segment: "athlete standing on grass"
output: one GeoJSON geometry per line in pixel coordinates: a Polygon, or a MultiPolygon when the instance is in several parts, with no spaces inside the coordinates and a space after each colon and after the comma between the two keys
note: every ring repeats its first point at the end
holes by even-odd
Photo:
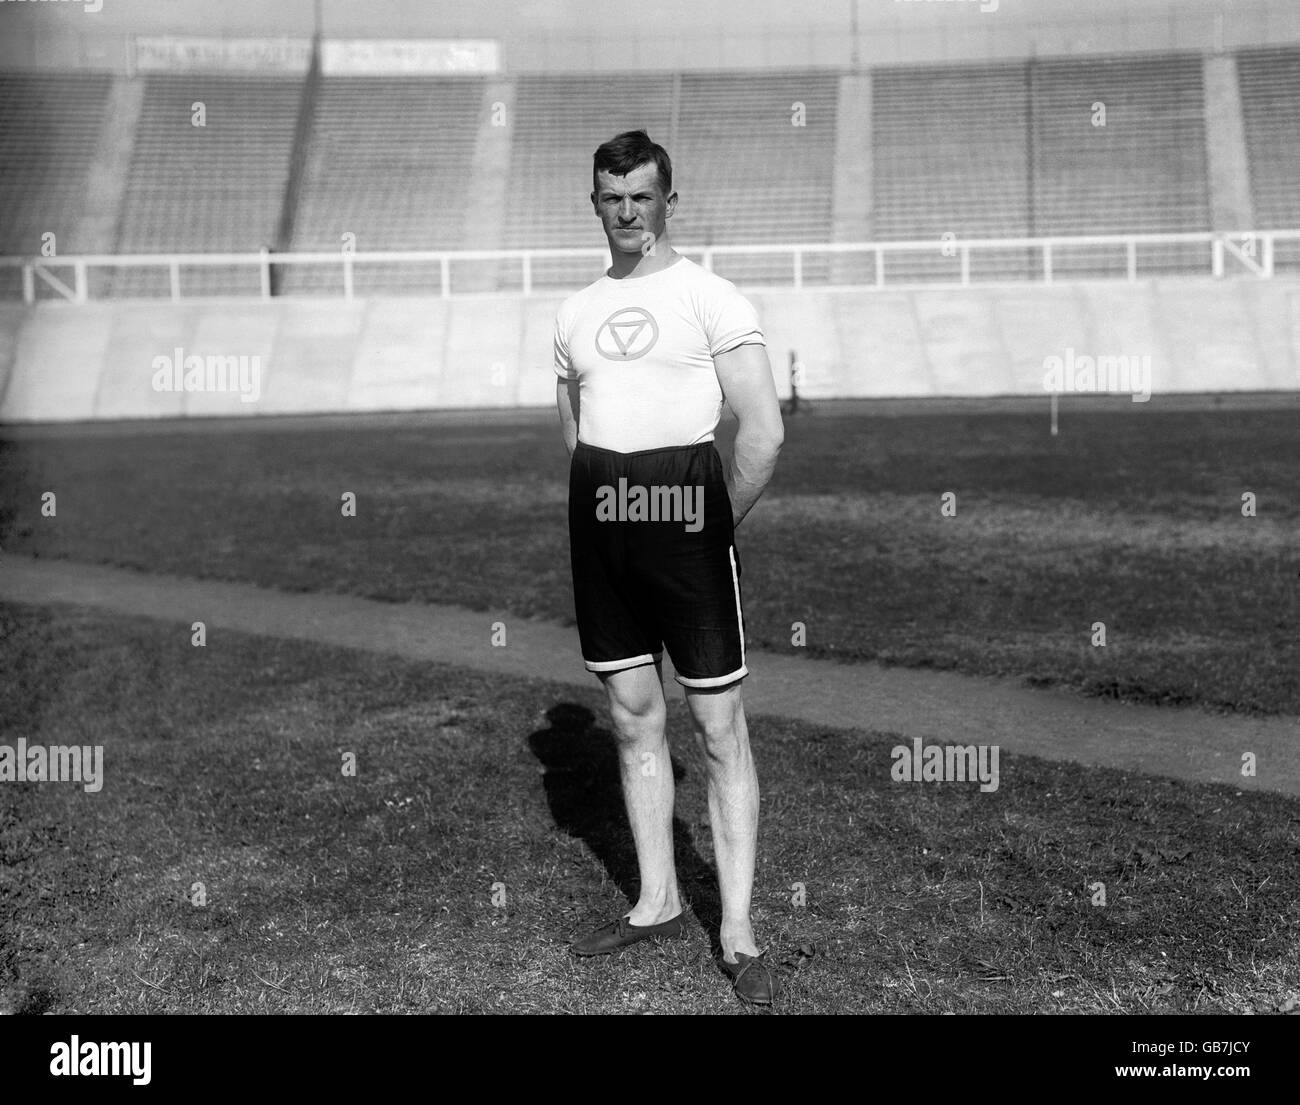
{"type": "Polygon", "coordinates": [[[618,741],[622,787],[638,860],[641,893],[632,911],[574,943],[576,955],[602,955],[647,938],[685,933],[672,841],[674,783],[665,731],[666,709],[660,663],[666,646],[681,682],[706,763],[709,807],[721,892],[721,964],[743,1001],[770,1004],[777,990],[776,974],[758,953],[750,918],[760,796],[741,697],[741,680],[747,675],[738,555],[733,530],[752,508],[772,476],[784,433],[760,321],[734,286],[673,251],[665,226],[677,204],[669,156],[642,131],[630,131],[600,146],[594,156],[592,201],[608,241],[613,264],[604,277],[563,302],[556,320],[557,403],[570,466],[569,528],[577,620],[585,664],[603,681],[618,741]],[[739,421],[733,456],[725,470],[713,443],[725,398],[739,421]]]}

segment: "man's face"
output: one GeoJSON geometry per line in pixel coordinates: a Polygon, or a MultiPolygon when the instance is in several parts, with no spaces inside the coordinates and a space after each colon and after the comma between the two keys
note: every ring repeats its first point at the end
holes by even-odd
{"type": "Polygon", "coordinates": [[[641,253],[663,234],[667,218],[671,217],[677,201],[677,193],[665,196],[660,188],[656,164],[651,162],[635,167],[627,176],[617,176],[605,170],[598,172],[596,190],[592,195],[594,207],[602,222],[611,250],[626,253],[641,253]]]}

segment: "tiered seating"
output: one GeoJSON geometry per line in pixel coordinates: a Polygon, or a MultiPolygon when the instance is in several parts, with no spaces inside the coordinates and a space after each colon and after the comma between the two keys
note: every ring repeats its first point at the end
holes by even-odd
{"type": "MultiPolygon", "coordinates": [[[[933,252],[886,255],[886,276],[911,280],[958,279],[960,263],[951,250],[945,255],[940,244],[948,233],[957,239],[1026,236],[1028,232],[1026,124],[1027,78],[1022,64],[883,69],[874,73],[872,83],[874,236],[882,240],[934,241],[933,252]]],[[[1026,260],[1020,251],[1004,255],[977,254],[972,256],[972,279],[1024,277],[1026,260]]]]}
{"type": "MultiPolygon", "coordinates": [[[[1200,57],[1051,60],[1027,64],[881,70],[873,80],[874,161],[877,235],[883,239],[1033,236],[1205,230],[1210,226],[1200,57]],[[1105,126],[1093,126],[1094,103],[1105,104],[1105,126]]],[[[1094,248],[1056,252],[1053,271],[1062,276],[1123,275],[1126,257],[1122,249],[1094,248]]],[[[972,255],[972,278],[1025,276],[1041,264],[1040,256],[972,255]]],[[[907,255],[896,260],[891,274],[911,279],[955,278],[957,261],[940,255],[931,258],[907,255]]],[[[1142,251],[1143,270],[1203,268],[1207,257],[1194,246],[1142,251]]]]}
{"type": "MultiPolygon", "coordinates": [[[[1293,49],[1244,52],[1237,57],[1239,83],[1256,226],[1262,229],[1300,229],[1300,54],[1300,50],[1293,49]]],[[[1300,243],[1278,243],[1274,259],[1276,267],[1294,270],[1300,268],[1300,243]]]]}
{"type": "MultiPolygon", "coordinates": [[[[1210,222],[1201,57],[1195,55],[1051,60],[1031,64],[1033,127],[1033,209],[1030,225],[1034,235],[1071,235],[1209,230],[1210,222]],[[1093,126],[1093,103],[1105,104],[1105,126],[1093,126]]],[[[1122,250],[1093,249],[1056,257],[1055,271],[1063,276],[1123,275],[1125,263],[1122,250]]],[[[1149,247],[1140,254],[1143,270],[1186,271],[1207,265],[1208,252],[1202,247],[1163,247],[1158,254],[1149,247]]]]}
{"type": "MultiPolygon", "coordinates": [[[[119,231],[118,253],[254,251],[273,246],[289,170],[302,78],[170,75],[148,75],[119,231]],[[191,104],[204,103],[207,125],[200,127],[191,124],[191,104]]],[[[260,285],[256,269],[188,269],[182,271],[183,294],[254,294],[260,285]]],[[[117,295],[167,295],[166,270],[120,270],[114,284],[117,295]]]]}
{"type": "MultiPolygon", "coordinates": [[[[28,75],[0,74],[0,213],[0,255],[38,255],[41,251],[43,233],[54,232],[59,254],[75,254],[80,248],[75,236],[77,224],[84,211],[88,169],[96,151],[111,76],[91,74],[28,75]]],[[[0,270],[5,298],[20,295],[17,270],[0,270]]]]}
{"type": "MultiPolygon", "coordinates": [[[[466,200],[473,185],[472,162],[481,115],[483,78],[336,77],[322,80],[312,124],[305,174],[295,221],[292,249],[340,251],[345,233],[354,234],[357,251],[464,248],[466,200]]],[[[438,265],[359,265],[354,272],[354,291],[436,291],[439,285],[438,265]]],[[[341,291],[340,266],[295,266],[286,271],[285,291],[341,291]]]]}
{"type": "MultiPolygon", "coordinates": [[[[338,253],[347,233],[359,250],[462,249],[478,241],[510,247],[604,246],[589,200],[591,155],[597,145],[622,130],[642,127],[671,150],[681,202],[670,228],[676,244],[691,246],[831,240],[838,73],[822,71],[516,77],[509,173],[500,227],[469,226],[477,189],[475,151],[483,126],[484,77],[323,77],[305,145],[291,250],[338,253]]],[[[1210,226],[1201,57],[1172,55],[887,68],[872,73],[873,236],[932,242],[934,247],[887,260],[888,280],[955,280],[960,260],[942,250],[943,239],[1205,230],[1210,226]],[[1105,104],[1105,126],[1093,125],[1094,103],[1105,104]]],[[[146,83],[115,246],[120,253],[249,252],[274,245],[289,176],[303,78],[150,74],[146,83]],[[206,104],[206,127],[190,124],[195,100],[206,104]]],[[[34,254],[44,231],[54,230],[61,254],[77,252],[75,237],[111,77],[0,75],[0,251],[34,254]]],[[[1262,228],[1299,226],[1300,49],[1243,51],[1238,64],[1256,221],[1262,228]]],[[[355,292],[438,291],[437,266],[357,266],[355,292]]],[[[1059,278],[1123,275],[1123,248],[1057,248],[1053,268],[1059,278]]],[[[259,274],[252,268],[183,270],[182,294],[257,294],[259,274]]],[[[972,255],[975,281],[1035,277],[1042,262],[1037,250],[972,255]]],[[[716,257],[717,271],[746,284],[787,282],[791,258],[716,257]]],[[[1142,272],[1206,271],[1205,248],[1141,247],[1142,272]]],[[[537,287],[578,287],[600,272],[600,260],[534,262],[537,287]]],[[[280,291],[338,293],[341,265],[283,268],[280,291]]],[[[111,284],[116,295],[167,295],[167,273],[121,270],[111,284]]],[[[825,257],[805,260],[804,279],[815,285],[832,271],[825,257]]],[[[502,264],[495,287],[518,289],[519,266],[502,264]]],[[[859,273],[841,261],[836,280],[874,278],[867,260],[859,273]]],[[[1278,265],[1300,267],[1299,245],[1279,247],[1278,265]]],[[[17,295],[17,276],[9,276],[2,294],[17,295]]]]}
{"type": "MultiPolygon", "coordinates": [[[[679,122],[670,152],[675,160],[675,186],[682,197],[671,225],[673,240],[687,244],[747,244],[832,240],[832,200],[838,84],[836,73],[686,74],[681,79],[679,122]]],[[[731,279],[752,283],[789,283],[791,270],[790,257],[766,258],[759,255],[722,255],[715,259],[715,270],[731,279]]],[[[810,283],[824,282],[827,265],[824,255],[806,260],[803,275],[810,283]]]]}
{"type": "MultiPolygon", "coordinates": [[[[522,75],[518,80],[511,166],[511,188],[505,222],[505,242],[512,247],[605,246],[590,201],[592,156],[596,147],[616,134],[629,129],[644,129],[673,153],[671,142],[672,78],[666,75],[551,77],[522,75]]],[[[580,286],[601,274],[601,261],[553,261],[534,264],[534,282],[540,286],[580,286]]]]}

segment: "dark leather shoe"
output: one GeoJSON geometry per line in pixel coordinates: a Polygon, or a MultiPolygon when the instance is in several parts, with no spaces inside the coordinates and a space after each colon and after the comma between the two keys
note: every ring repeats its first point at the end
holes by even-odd
{"type": "Polygon", "coordinates": [[[571,953],[580,956],[589,956],[609,954],[646,939],[658,937],[680,937],[686,933],[683,913],[664,922],[649,926],[637,926],[630,923],[627,916],[621,917],[599,928],[571,945],[571,953]]]}
{"type": "Polygon", "coordinates": [[[731,978],[736,995],[743,1001],[757,1005],[771,1005],[780,990],[780,984],[776,971],[765,962],[762,955],[756,957],[736,952],[736,963],[730,963],[720,956],[718,961],[726,974],[731,978]]]}

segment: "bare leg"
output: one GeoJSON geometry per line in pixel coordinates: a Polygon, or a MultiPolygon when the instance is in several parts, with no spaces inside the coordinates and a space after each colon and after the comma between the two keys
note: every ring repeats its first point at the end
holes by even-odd
{"type": "Polygon", "coordinates": [[[756,850],[759,803],[759,789],[738,682],[722,689],[686,688],[686,699],[692,713],[696,734],[705,757],[708,780],[708,801],[717,863],[722,909],[720,939],[725,959],[734,963],[736,952],[758,955],[750,917],[756,850]]]}
{"type": "Polygon", "coordinates": [[[629,916],[631,924],[645,927],[666,921],[682,912],[674,861],[672,827],[674,800],[674,781],[666,735],[666,707],[659,664],[648,664],[602,676],[617,737],[623,794],[637,854],[640,877],[640,896],[629,916]]]}

